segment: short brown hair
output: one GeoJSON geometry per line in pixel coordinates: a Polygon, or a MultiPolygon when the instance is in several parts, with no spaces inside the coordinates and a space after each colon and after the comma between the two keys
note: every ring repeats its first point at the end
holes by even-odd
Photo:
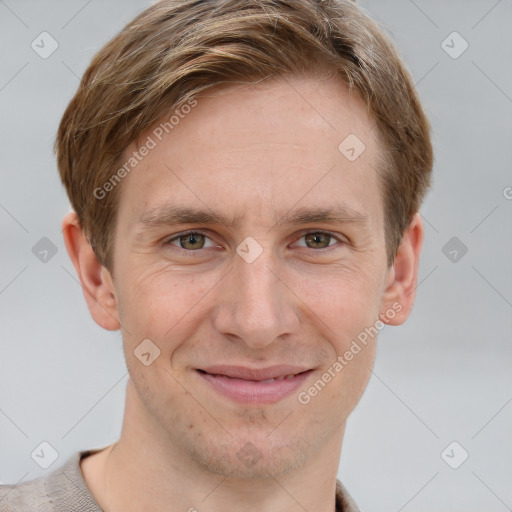
{"type": "Polygon", "coordinates": [[[203,90],[222,84],[249,83],[286,75],[316,76],[323,70],[342,77],[350,90],[355,90],[364,101],[384,149],[383,160],[379,168],[384,205],[386,250],[388,266],[394,261],[403,233],[418,210],[429,187],[433,160],[429,122],[422,108],[411,78],[388,35],[355,2],[344,0],[161,0],[142,12],[96,54],[84,75],[78,90],[63,115],[55,143],[59,172],[82,228],[102,264],[112,272],[112,243],[121,186],[117,186],[100,201],[93,192],[104,185],[114,173],[127,146],[165,115],[180,107],[203,90]]]}

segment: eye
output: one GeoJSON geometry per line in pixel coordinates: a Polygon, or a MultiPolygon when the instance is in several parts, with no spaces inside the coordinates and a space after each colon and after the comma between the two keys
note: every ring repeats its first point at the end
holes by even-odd
{"type": "Polygon", "coordinates": [[[343,241],[331,234],[326,232],[317,231],[313,231],[304,234],[299,240],[303,240],[306,242],[303,244],[299,244],[300,246],[307,247],[313,249],[321,249],[326,248],[333,245],[337,242],[343,243],[343,241]]]}
{"type": "Polygon", "coordinates": [[[175,245],[180,248],[189,251],[193,251],[209,247],[213,247],[216,245],[203,233],[195,231],[190,232],[182,233],[164,242],[165,245],[175,245]],[[208,240],[211,245],[206,245],[208,240]]]}
{"type": "MultiPolygon", "coordinates": [[[[164,245],[171,245],[190,253],[211,247],[218,247],[207,235],[199,231],[190,231],[176,235],[171,238],[164,241],[164,245]]],[[[334,245],[338,242],[342,244],[347,243],[331,233],[319,231],[311,231],[303,234],[295,245],[312,249],[324,249],[334,245]],[[305,241],[302,243],[298,242],[305,241]]]]}

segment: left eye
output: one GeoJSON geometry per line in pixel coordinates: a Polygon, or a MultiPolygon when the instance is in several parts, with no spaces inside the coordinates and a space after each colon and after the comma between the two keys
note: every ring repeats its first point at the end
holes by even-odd
{"type": "Polygon", "coordinates": [[[299,240],[305,239],[305,244],[300,246],[316,249],[321,249],[335,244],[338,240],[332,235],[328,233],[322,232],[311,232],[303,235],[299,240]]]}

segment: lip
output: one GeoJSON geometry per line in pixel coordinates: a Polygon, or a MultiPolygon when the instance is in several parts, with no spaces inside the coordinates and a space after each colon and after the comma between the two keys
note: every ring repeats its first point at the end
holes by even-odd
{"type": "Polygon", "coordinates": [[[291,394],[300,387],[313,371],[312,368],[283,365],[279,365],[261,369],[256,369],[239,366],[231,366],[219,365],[195,370],[199,377],[205,381],[216,392],[237,402],[256,404],[268,404],[278,402],[291,394]],[[274,380],[269,382],[270,379],[280,379],[274,380]],[[293,374],[293,377],[286,377],[293,374]]]}

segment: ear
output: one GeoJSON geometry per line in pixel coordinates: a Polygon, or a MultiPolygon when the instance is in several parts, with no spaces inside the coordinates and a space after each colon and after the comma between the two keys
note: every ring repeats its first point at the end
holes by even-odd
{"type": "Polygon", "coordinates": [[[76,213],[72,211],[64,217],[62,224],[63,235],[67,251],[78,275],[89,311],[97,324],[108,330],[116,330],[120,328],[115,291],[112,278],[109,272],[99,261],[82,230],[76,213]]]}
{"type": "Polygon", "coordinates": [[[399,325],[405,322],[412,310],[415,298],[418,274],[419,259],[424,237],[424,230],[421,217],[417,212],[403,236],[393,265],[388,269],[385,286],[381,301],[381,305],[379,318],[383,322],[390,325],[399,325]]]}

